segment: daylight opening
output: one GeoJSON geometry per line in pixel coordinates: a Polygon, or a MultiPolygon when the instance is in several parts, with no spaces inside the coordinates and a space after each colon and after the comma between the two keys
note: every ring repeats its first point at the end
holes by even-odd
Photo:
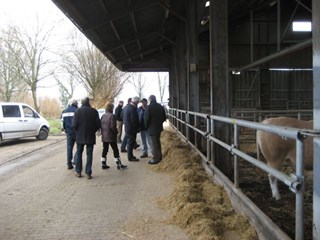
{"type": "Polygon", "coordinates": [[[296,32],[311,32],[312,30],[311,26],[311,22],[303,21],[305,22],[299,21],[300,22],[295,21],[297,22],[293,22],[292,27],[293,31],[296,32]]]}

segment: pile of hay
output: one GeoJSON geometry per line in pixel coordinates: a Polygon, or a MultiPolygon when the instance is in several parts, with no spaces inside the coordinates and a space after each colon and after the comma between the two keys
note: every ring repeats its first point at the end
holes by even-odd
{"type": "Polygon", "coordinates": [[[174,189],[170,196],[160,200],[158,204],[172,212],[172,216],[168,223],[177,225],[186,231],[192,239],[206,240],[229,239],[246,239],[250,240],[259,239],[254,229],[246,218],[240,215],[235,213],[226,192],[222,188],[211,181],[202,167],[200,157],[191,149],[189,145],[181,141],[176,132],[169,130],[165,130],[162,134],[161,140],[163,149],[163,160],[160,164],[151,167],[156,171],[165,172],[172,174],[174,185],[174,189]]]}

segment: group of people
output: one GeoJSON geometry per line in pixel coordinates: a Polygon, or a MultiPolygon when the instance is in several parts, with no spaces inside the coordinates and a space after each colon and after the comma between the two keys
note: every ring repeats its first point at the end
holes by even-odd
{"type": "Polygon", "coordinates": [[[96,143],[96,133],[100,132],[103,145],[101,160],[102,169],[110,168],[107,164],[107,155],[110,145],[113,151],[114,159],[119,170],[128,167],[122,163],[117,143],[121,143],[121,152],[127,152],[128,161],[140,161],[133,154],[133,150],[139,146],[136,141],[137,132],[141,134],[142,152],[141,158],[148,157],[148,151],[150,148],[153,158],[147,162],[150,164],[158,164],[162,159],[162,153],[161,149],[160,136],[163,129],[163,123],[166,119],[165,109],[158,103],[154,95],[150,95],[149,99],[141,99],[141,105],[138,109],[140,99],[137,97],[130,98],[127,105],[123,107],[123,101],[120,101],[114,112],[114,103],[106,103],[105,114],[100,118],[97,110],[90,106],[90,98],[86,97],[81,102],[80,109],[76,100],[69,100],[69,106],[62,113],[62,126],[67,136],[67,168],[72,169],[75,164],[75,173],[77,177],[82,177],[81,173],[83,169],[82,162],[82,157],[85,145],[87,160],[85,168],[85,173],[88,179],[92,179],[92,170],[93,150],[96,143]],[[121,141],[123,124],[126,133],[121,141]],[[75,153],[73,157],[73,148],[75,144],[77,145],[75,153]]]}

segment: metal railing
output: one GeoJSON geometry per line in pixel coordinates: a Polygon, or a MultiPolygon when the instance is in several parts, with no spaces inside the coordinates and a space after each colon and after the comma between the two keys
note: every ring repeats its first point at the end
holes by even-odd
{"type": "Polygon", "coordinates": [[[305,187],[304,178],[304,138],[312,136],[319,136],[320,132],[312,130],[307,130],[270,125],[263,124],[249,121],[212,115],[177,109],[171,108],[169,110],[169,118],[171,123],[186,139],[191,144],[198,150],[197,152],[208,162],[212,163],[212,153],[213,143],[215,143],[227,150],[233,155],[234,169],[234,180],[233,185],[237,190],[239,187],[239,170],[238,157],[240,157],[246,161],[259,168],[267,173],[272,175],[288,186],[290,190],[296,194],[296,205],[295,230],[296,240],[300,240],[304,239],[304,206],[304,191],[305,187]],[[258,130],[274,133],[283,137],[293,139],[296,141],[296,173],[289,176],[248,155],[238,149],[239,139],[239,127],[243,127],[258,130]],[[231,144],[224,142],[215,137],[214,130],[214,126],[215,122],[219,122],[228,124],[233,127],[233,143],[231,144]],[[207,144],[206,155],[198,149],[198,136],[201,135],[205,139],[207,144]],[[190,139],[190,131],[194,131],[193,135],[194,139],[190,139]]]}

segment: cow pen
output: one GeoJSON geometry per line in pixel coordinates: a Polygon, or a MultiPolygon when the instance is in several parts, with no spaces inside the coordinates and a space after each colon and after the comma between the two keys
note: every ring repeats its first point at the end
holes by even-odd
{"type": "Polygon", "coordinates": [[[239,157],[265,172],[274,176],[286,185],[296,196],[295,204],[296,208],[295,221],[295,239],[299,240],[304,239],[304,191],[305,187],[304,178],[304,158],[303,154],[304,144],[304,138],[311,137],[320,136],[320,131],[291,128],[269,125],[232,118],[229,118],[171,108],[169,111],[169,117],[171,124],[202,158],[204,167],[207,173],[219,184],[223,186],[228,193],[235,209],[249,216],[261,239],[291,239],[279,228],[247,197],[243,193],[239,187],[239,157]],[[274,169],[238,149],[239,141],[239,127],[243,127],[251,129],[265,131],[277,134],[285,138],[295,139],[296,143],[296,170],[295,174],[288,175],[274,169]],[[217,145],[221,146],[233,155],[233,182],[216,166],[215,161],[214,150],[217,145]],[[215,137],[214,125],[218,123],[223,123],[233,127],[233,143],[231,144],[224,142],[215,137]],[[201,142],[206,144],[205,149],[201,142]]]}

